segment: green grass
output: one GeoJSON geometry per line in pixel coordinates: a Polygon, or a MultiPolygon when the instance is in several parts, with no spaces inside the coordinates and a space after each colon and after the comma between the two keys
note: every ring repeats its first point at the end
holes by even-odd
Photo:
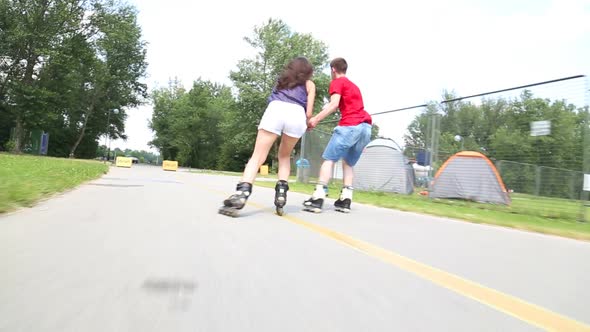
{"type": "Polygon", "coordinates": [[[0,158],[0,214],[24,206],[30,206],[42,198],[70,189],[86,181],[97,178],[108,171],[108,166],[96,161],[91,161],[22,155],[14,155],[1,153],[0,158]]]}
{"type": "MultiPolygon", "coordinates": [[[[460,200],[440,199],[433,200],[419,194],[405,195],[376,192],[365,192],[356,190],[354,196],[354,202],[367,204],[381,207],[458,219],[476,223],[490,224],[584,240],[590,240],[590,222],[577,222],[582,208],[580,202],[516,194],[511,195],[512,201],[511,206],[478,203],[460,200]]],[[[314,188],[313,184],[290,183],[290,190],[297,192],[311,194],[314,188]]],[[[335,182],[329,189],[330,196],[334,197],[339,193],[341,185],[335,182]]],[[[266,187],[274,187],[274,183],[262,181],[257,181],[256,185],[266,187]]]]}
{"type": "MultiPolygon", "coordinates": [[[[477,223],[488,224],[537,232],[584,240],[590,240],[590,220],[583,222],[578,221],[582,212],[582,202],[578,201],[543,197],[521,194],[511,194],[512,202],[510,206],[477,203],[462,200],[440,199],[432,199],[415,193],[411,195],[405,195],[376,192],[365,192],[356,190],[354,196],[355,202],[399,210],[452,218],[477,223]]],[[[302,193],[311,194],[314,188],[314,184],[304,184],[292,182],[289,190],[302,193]]],[[[208,171],[195,171],[201,173],[241,176],[240,172],[208,171]]],[[[339,193],[341,184],[337,181],[330,185],[329,191],[333,197],[339,193]]],[[[255,185],[265,187],[274,188],[274,181],[257,181],[255,185]]],[[[267,176],[258,176],[258,178],[277,178],[274,173],[267,176]]],[[[289,178],[295,181],[295,176],[289,178]]]]}
{"type": "Polygon", "coordinates": [[[192,173],[204,174],[221,175],[236,176],[240,176],[243,174],[240,172],[225,171],[211,170],[205,170],[197,169],[193,169],[189,171],[192,173]]]}
{"type": "MultiPolygon", "coordinates": [[[[241,172],[224,171],[212,170],[191,170],[191,173],[208,174],[217,175],[221,175],[234,176],[241,177],[243,173],[241,172]]],[[[262,175],[258,174],[257,177],[259,179],[272,179],[276,180],[278,175],[274,174],[262,175]]],[[[290,182],[291,180],[295,181],[296,180],[296,176],[290,176],[289,178],[290,182]]]]}

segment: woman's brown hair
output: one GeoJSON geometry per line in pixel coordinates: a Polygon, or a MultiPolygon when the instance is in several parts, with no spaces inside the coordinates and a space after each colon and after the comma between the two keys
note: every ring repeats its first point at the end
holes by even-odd
{"type": "Polygon", "coordinates": [[[278,80],[277,85],[277,90],[287,89],[291,89],[299,85],[304,85],[307,80],[311,79],[313,72],[313,68],[310,62],[304,57],[297,57],[290,61],[283,71],[278,80]]]}

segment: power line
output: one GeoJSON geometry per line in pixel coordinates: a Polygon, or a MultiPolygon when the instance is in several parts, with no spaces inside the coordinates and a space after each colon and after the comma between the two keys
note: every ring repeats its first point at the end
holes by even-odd
{"type": "MultiPolygon", "coordinates": [[[[482,96],[521,89],[553,83],[581,78],[586,77],[585,75],[577,75],[561,78],[540,82],[518,86],[504,89],[497,90],[460,97],[444,100],[439,102],[439,104],[443,104],[482,96]]],[[[399,108],[391,110],[379,112],[374,113],[370,114],[372,116],[391,113],[414,109],[419,108],[423,108],[428,106],[428,104],[421,104],[419,105],[399,108]]],[[[338,122],[340,119],[333,120],[323,121],[323,123],[331,123],[338,122]]]]}
{"type": "Polygon", "coordinates": [[[546,81],[530,84],[515,87],[488,92],[482,93],[461,97],[445,100],[440,102],[441,104],[446,103],[463,100],[463,99],[467,99],[492,94],[494,94],[521,89],[553,83],[570,80],[585,77],[585,75],[578,75],[562,78],[546,81]]]}

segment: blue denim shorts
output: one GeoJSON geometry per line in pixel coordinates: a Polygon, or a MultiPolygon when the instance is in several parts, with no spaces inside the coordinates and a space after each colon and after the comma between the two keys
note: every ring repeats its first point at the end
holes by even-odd
{"type": "Polygon", "coordinates": [[[343,158],[348,165],[353,166],[357,163],[364,149],[371,139],[371,125],[367,123],[362,123],[355,126],[337,126],[334,130],[333,134],[321,157],[325,160],[338,161],[343,158]]]}

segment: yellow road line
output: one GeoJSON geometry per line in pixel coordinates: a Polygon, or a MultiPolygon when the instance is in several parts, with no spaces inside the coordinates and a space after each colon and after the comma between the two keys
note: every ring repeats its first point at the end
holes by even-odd
{"type": "MultiPolygon", "coordinates": [[[[472,299],[530,324],[549,331],[590,331],[590,327],[580,322],[523,300],[444,271],[419,262],[371,244],[332,230],[289,215],[283,215],[282,218],[336,241],[351,247],[363,253],[381,260],[403,270],[414,274],[435,284],[453,291],[461,295],[472,299]]],[[[271,210],[260,204],[251,201],[247,204],[266,210],[271,210]]],[[[221,191],[206,188],[211,191],[221,193],[221,191]]]]}
{"type": "Polygon", "coordinates": [[[302,226],[334,240],[352,247],[368,255],[381,260],[445,288],[489,306],[500,311],[536,326],[551,331],[590,331],[590,327],[567,317],[558,314],[510,295],[503,293],[441,270],[413,260],[395,253],[323,227],[309,223],[294,217],[286,215],[282,217],[291,222],[302,226]]]}

